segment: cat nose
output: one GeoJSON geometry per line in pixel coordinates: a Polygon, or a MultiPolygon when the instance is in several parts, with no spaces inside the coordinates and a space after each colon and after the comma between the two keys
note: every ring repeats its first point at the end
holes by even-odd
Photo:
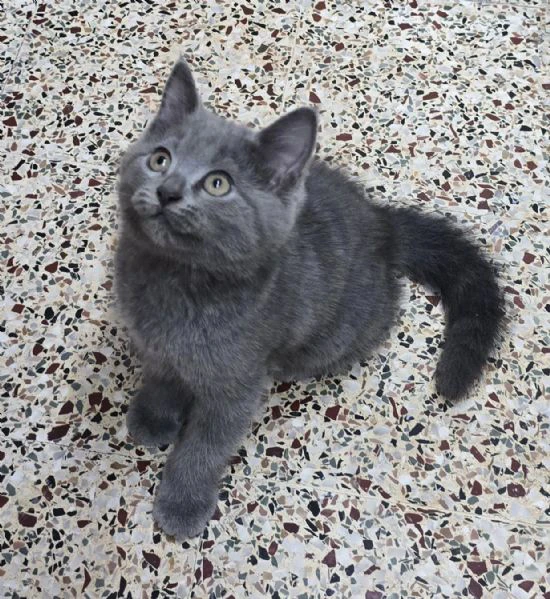
{"type": "Polygon", "coordinates": [[[172,179],[169,179],[157,188],[157,195],[159,202],[162,207],[166,206],[168,204],[177,202],[182,199],[182,184],[180,181],[176,181],[172,179]]]}

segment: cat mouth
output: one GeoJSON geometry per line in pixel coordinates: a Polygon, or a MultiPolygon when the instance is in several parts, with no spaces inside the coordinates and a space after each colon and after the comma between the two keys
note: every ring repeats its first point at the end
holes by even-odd
{"type": "Polygon", "coordinates": [[[181,240],[198,242],[202,239],[195,233],[186,230],[182,230],[176,225],[180,223],[174,223],[172,219],[167,216],[165,212],[161,211],[150,217],[150,219],[160,224],[169,231],[172,235],[181,240]]]}

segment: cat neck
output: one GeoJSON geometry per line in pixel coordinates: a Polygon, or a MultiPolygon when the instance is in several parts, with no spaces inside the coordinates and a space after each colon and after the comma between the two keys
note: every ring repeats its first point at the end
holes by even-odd
{"type": "Polygon", "coordinates": [[[267,255],[245,262],[226,264],[220,264],[214,267],[191,263],[185,255],[174,253],[172,254],[149,245],[145,245],[128,231],[123,228],[119,240],[119,244],[124,247],[124,254],[132,257],[132,268],[145,271],[153,271],[159,274],[164,273],[168,276],[175,276],[183,278],[192,286],[196,288],[225,285],[229,287],[238,286],[258,285],[273,278],[278,269],[277,261],[267,255]]]}

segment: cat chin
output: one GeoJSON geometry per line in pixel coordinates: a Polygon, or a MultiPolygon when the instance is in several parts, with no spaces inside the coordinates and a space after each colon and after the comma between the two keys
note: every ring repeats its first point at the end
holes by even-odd
{"type": "Polygon", "coordinates": [[[155,243],[167,249],[183,249],[190,244],[195,245],[201,241],[200,237],[195,233],[176,229],[170,221],[163,213],[159,213],[142,221],[142,227],[146,235],[155,243]]]}

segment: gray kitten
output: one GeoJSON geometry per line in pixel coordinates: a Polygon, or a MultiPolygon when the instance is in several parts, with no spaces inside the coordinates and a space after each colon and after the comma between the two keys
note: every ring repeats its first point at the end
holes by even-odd
{"type": "Polygon", "coordinates": [[[155,501],[153,515],[162,529],[180,539],[199,534],[215,510],[219,477],[246,432],[273,378],[289,380],[342,371],[366,356],[382,341],[395,319],[399,296],[398,274],[402,272],[441,291],[447,314],[446,343],[435,372],[438,391],[449,399],[463,397],[480,374],[497,335],[503,312],[501,298],[493,270],[475,246],[445,220],[410,210],[377,205],[347,176],[313,159],[317,126],[317,114],[307,107],[293,111],[259,132],[221,118],[202,107],[189,68],[180,60],[169,77],[158,114],[138,142],[129,149],[121,164],[119,190],[122,223],[116,262],[118,299],[132,338],[140,352],[144,367],[144,383],[128,408],[128,429],[135,440],[146,445],[174,443],[155,501]]]}

